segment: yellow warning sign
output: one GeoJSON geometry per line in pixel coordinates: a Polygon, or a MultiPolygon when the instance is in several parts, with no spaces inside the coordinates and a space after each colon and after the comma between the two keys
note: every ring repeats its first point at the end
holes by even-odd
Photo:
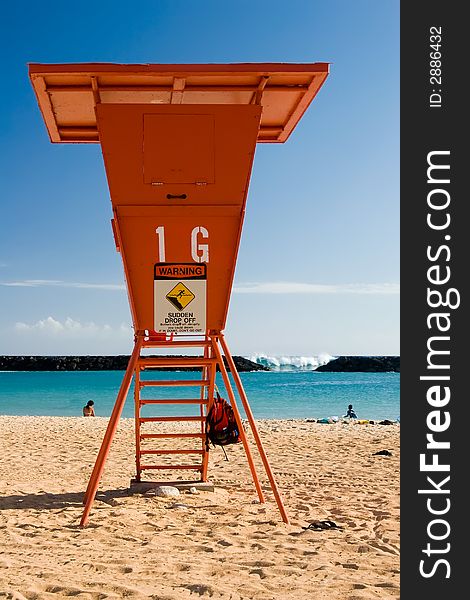
{"type": "Polygon", "coordinates": [[[195,297],[195,295],[180,281],[166,296],[167,300],[178,310],[180,311],[184,310],[195,297]]]}

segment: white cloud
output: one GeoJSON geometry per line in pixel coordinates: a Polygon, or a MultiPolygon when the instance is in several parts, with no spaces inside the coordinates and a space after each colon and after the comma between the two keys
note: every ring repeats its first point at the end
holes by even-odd
{"type": "Polygon", "coordinates": [[[88,283],[80,282],[69,282],[58,280],[45,280],[40,279],[36,280],[26,280],[6,282],[0,282],[0,285],[8,287],[55,287],[87,289],[95,289],[115,291],[125,290],[125,285],[123,284],[88,283]]]}
{"type": "Polygon", "coordinates": [[[15,323],[15,329],[17,333],[22,333],[39,335],[43,337],[57,337],[69,339],[93,339],[102,340],[112,338],[123,338],[127,339],[132,336],[133,330],[129,325],[123,323],[117,327],[112,327],[108,324],[98,325],[93,322],[83,323],[68,317],[62,322],[50,316],[45,319],[29,324],[22,322],[15,323]]]}
{"type": "MultiPolygon", "coordinates": [[[[398,283],[390,283],[318,284],[299,282],[252,282],[234,284],[233,293],[248,294],[307,294],[311,295],[326,294],[374,294],[387,295],[400,293],[400,287],[398,283]]],[[[89,283],[83,282],[69,282],[58,280],[25,280],[6,282],[0,282],[0,285],[8,287],[56,287],[82,289],[94,289],[114,291],[121,291],[126,289],[124,284],[89,283]]]]}
{"type": "Polygon", "coordinates": [[[400,290],[399,284],[395,283],[344,284],[317,284],[294,282],[260,282],[256,283],[247,283],[235,284],[233,289],[234,293],[247,294],[308,294],[312,295],[327,294],[399,294],[400,290]]]}

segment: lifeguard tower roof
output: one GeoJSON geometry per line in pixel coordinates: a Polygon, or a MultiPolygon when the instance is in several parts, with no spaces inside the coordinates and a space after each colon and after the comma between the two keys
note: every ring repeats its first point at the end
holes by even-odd
{"type": "Polygon", "coordinates": [[[182,104],[198,105],[219,104],[241,105],[262,104],[262,114],[257,142],[285,142],[328,76],[329,63],[308,63],[304,64],[278,63],[202,64],[122,64],[100,63],[68,64],[33,64],[29,64],[29,73],[51,141],[55,143],[100,143],[95,111],[96,104],[149,104],[153,105],[182,104]]]}

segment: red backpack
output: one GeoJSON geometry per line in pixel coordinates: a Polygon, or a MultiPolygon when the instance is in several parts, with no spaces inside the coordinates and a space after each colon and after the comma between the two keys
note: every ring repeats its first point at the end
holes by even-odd
{"type": "Polygon", "coordinates": [[[241,442],[239,428],[236,422],[235,416],[232,408],[227,401],[220,397],[219,393],[216,390],[216,397],[206,417],[206,450],[208,451],[210,442],[214,445],[224,446],[230,444],[241,442]]]}

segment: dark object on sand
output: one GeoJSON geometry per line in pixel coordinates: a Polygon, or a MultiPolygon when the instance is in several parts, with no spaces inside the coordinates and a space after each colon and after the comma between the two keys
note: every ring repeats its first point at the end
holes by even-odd
{"type": "Polygon", "coordinates": [[[382,450],[372,454],[374,455],[372,456],[379,455],[388,456],[392,456],[392,453],[390,451],[386,450],[382,450]]]}
{"type": "Polygon", "coordinates": [[[310,523],[307,527],[302,527],[303,530],[312,530],[316,531],[325,530],[336,529],[340,530],[343,529],[331,520],[315,520],[310,523]]]}
{"type": "Polygon", "coordinates": [[[383,425],[393,425],[394,423],[394,422],[387,419],[383,420],[379,422],[378,423],[378,424],[383,425]]]}

